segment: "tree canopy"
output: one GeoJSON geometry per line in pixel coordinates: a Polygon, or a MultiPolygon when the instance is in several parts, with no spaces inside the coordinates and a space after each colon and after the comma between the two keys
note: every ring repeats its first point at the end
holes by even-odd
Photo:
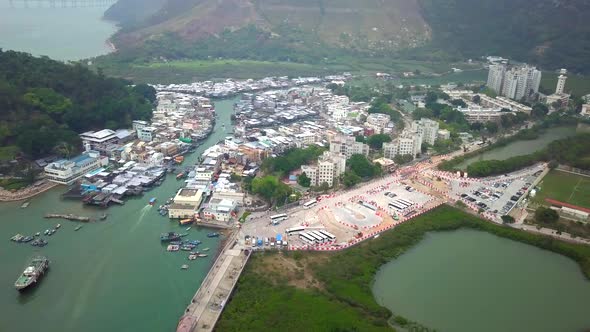
{"type": "Polygon", "coordinates": [[[130,82],[121,79],[109,78],[91,71],[79,64],[69,65],[43,57],[34,57],[25,53],[10,51],[0,51],[0,146],[16,145],[23,152],[33,157],[42,156],[51,153],[56,146],[65,144],[75,150],[81,147],[77,133],[93,129],[130,127],[133,119],[150,120],[155,97],[155,89],[146,85],[129,86],[130,82]]]}

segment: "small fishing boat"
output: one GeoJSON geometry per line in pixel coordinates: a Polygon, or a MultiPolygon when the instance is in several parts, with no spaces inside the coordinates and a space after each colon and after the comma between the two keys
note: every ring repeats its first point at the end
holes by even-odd
{"type": "Polygon", "coordinates": [[[58,229],[61,227],[61,224],[57,224],[55,228],[58,229]]]}
{"type": "Polygon", "coordinates": [[[17,242],[21,242],[25,237],[25,236],[21,234],[18,234],[14,235],[11,239],[11,241],[17,242]]]}
{"type": "Polygon", "coordinates": [[[31,236],[27,236],[25,237],[20,241],[24,243],[30,242],[35,238],[31,236]]]}
{"type": "Polygon", "coordinates": [[[101,215],[99,219],[101,220],[105,220],[107,218],[107,214],[105,213],[102,215],[101,215]]]}
{"type": "Polygon", "coordinates": [[[50,231],[49,229],[48,229],[44,231],[44,235],[49,235],[50,231]]]}
{"type": "Polygon", "coordinates": [[[197,245],[201,244],[202,242],[198,240],[190,240],[186,242],[188,243],[196,246],[197,245]]]}
{"type": "Polygon", "coordinates": [[[47,241],[41,238],[38,238],[36,239],[30,243],[33,246],[39,247],[43,247],[47,245],[48,243],[47,241]]]}
{"type": "Polygon", "coordinates": [[[205,248],[200,250],[204,251],[208,251],[211,249],[209,248],[205,248]]]}
{"type": "Polygon", "coordinates": [[[186,264],[185,264],[181,266],[181,269],[184,270],[188,269],[190,267],[186,264]]]}
{"type": "Polygon", "coordinates": [[[193,219],[189,219],[191,218],[187,219],[183,219],[179,221],[180,225],[187,225],[192,223],[193,221],[193,219]]]}
{"type": "Polygon", "coordinates": [[[153,206],[155,204],[156,200],[155,196],[154,198],[153,196],[149,201],[149,205],[153,206]]]}
{"type": "Polygon", "coordinates": [[[24,202],[21,206],[21,208],[27,208],[30,204],[30,202],[26,201],[28,202],[24,202]]]}
{"type": "Polygon", "coordinates": [[[81,225],[79,225],[73,230],[76,231],[80,230],[83,226],[81,225]]]}
{"type": "Polygon", "coordinates": [[[172,232],[168,232],[166,233],[162,233],[160,237],[161,242],[165,242],[178,241],[182,235],[172,232]]]}
{"type": "Polygon", "coordinates": [[[176,176],[176,179],[179,180],[183,178],[184,177],[184,173],[182,171],[180,174],[179,172],[176,176]]]}
{"type": "Polygon", "coordinates": [[[42,234],[39,232],[38,232],[34,234],[36,235],[34,236],[38,237],[42,234]]]}
{"type": "Polygon", "coordinates": [[[206,257],[209,255],[207,254],[199,254],[196,256],[201,257],[206,257]]]}
{"type": "Polygon", "coordinates": [[[188,256],[188,259],[191,260],[196,260],[198,256],[196,255],[191,254],[191,255],[188,256]]]}
{"type": "Polygon", "coordinates": [[[219,233],[215,232],[211,232],[213,233],[209,233],[208,232],[207,237],[211,238],[215,237],[219,237],[219,233]]]}
{"type": "Polygon", "coordinates": [[[182,245],[180,249],[184,251],[190,251],[194,249],[196,247],[189,245],[182,245]]]}
{"type": "Polygon", "coordinates": [[[170,245],[167,247],[167,251],[172,252],[178,251],[181,248],[177,245],[170,245]]]}
{"type": "Polygon", "coordinates": [[[186,231],[188,231],[193,227],[188,226],[190,227],[187,227],[186,231]]]}

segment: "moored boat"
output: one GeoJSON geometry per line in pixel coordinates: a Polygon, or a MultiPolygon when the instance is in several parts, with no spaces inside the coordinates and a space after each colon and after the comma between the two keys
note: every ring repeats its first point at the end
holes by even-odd
{"type": "Polygon", "coordinates": [[[187,225],[192,223],[193,221],[193,219],[189,218],[187,219],[183,219],[179,221],[180,225],[187,225]]]}
{"type": "Polygon", "coordinates": [[[211,249],[209,248],[205,248],[200,250],[204,251],[208,251],[211,249]]]}
{"type": "Polygon", "coordinates": [[[156,200],[155,196],[154,198],[153,196],[149,201],[149,205],[153,206],[155,204],[156,200]]]}
{"type": "Polygon", "coordinates": [[[26,201],[28,202],[24,202],[21,206],[21,208],[27,208],[30,204],[30,202],[26,201]]]}
{"type": "Polygon", "coordinates": [[[160,240],[163,242],[167,242],[176,241],[180,239],[181,235],[173,232],[169,232],[165,233],[162,233],[160,237],[160,240]]]}
{"type": "Polygon", "coordinates": [[[186,231],[188,231],[193,227],[188,226],[190,227],[187,227],[186,231]]]}
{"type": "Polygon", "coordinates": [[[181,266],[181,269],[185,270],[189,268],[189,266],[185,264],[181,266]]]}
{"type": "Polygon", "coordinates": [[[15,281],[15,288],[20,291],[25,289],[36,284],[45,273],[49,266],[49,261],[45,256],[40,256],[32,259],[27,266],[19,278],[15,281]]]}
{"type": "Polygon", "coordinates": [[[209,233],[208,232],[207,237],[211,238],[215,237],[219,237],[219,233],[215,232],[211,232],[213,233],[209,233]]]}
{"type": "Polygon", "coordinates": [[[76,231],[80,230],[83,226],[81,225],[79,225],[73,230],[76,231]]]}
{"type": "Polygon", "coordinates": [[[180,249],[179,245],[170,245],[167,247],[167,251],[171,252],[178,251],[180,249]]]}
{"type": "Polygon", "coordinates": [[[206,257],[209,255],[207,254],[199,254],[196,256],[201,257],[206,257]]]}

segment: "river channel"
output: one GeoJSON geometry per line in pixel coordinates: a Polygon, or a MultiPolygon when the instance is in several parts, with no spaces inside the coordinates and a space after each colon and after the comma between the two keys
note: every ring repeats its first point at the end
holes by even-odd
{"type": "Polygon", "coordinates": [[[467,159],[455,167],[461,169],[465,169],[473,162],[484,160],[504,160],[512,157],[529,154],[543,149],[553,141],[572,136],[576,134],[576,127],[557,127],[547,129],[535,139],[531,140],[521,140],[513,142],[505,146],[496,148],[467,159]]]}
{"type": "MultiPolygon", "coordinates": [[[[33,198],[29,207],[22,209],[19,202],[0,204],[0,267],[0,331],[89,331],[169,331],[175,328],[178,320],[208,271],[219,245],[219,240],[205,237],[210,230],[193,228],[187,238],[204,241],[199,248],[210,248],[210,256],[189,263],[186,252],[168,253],[159,240],[159,234],[168,231],[184,232],[184,228],[157,213],[157,209],[146,204],[151,196],[162,202],[173,195],[184,183],[176,180],[174,175],[169,175],[163,184],[139,198],[128,200],[125,205],[107,209],[108,217],[105,221],[86,224],[78,232],[73,231],[79,223],[44,219],[43,215],[48,212],[71,213],[88,216],[100,216],[104,210],[83,207],[81,201],[65,201],[60,198],[63,187],[52,190],[33,198]],[[37,287],[22,295],[12,285],[26,265],[28,259],[37,254],[46,255],[51,261],[50,271],[37,287]],[[8,239],[16,233],[33,234],[55,226],[58,222],[62,224],[61,229],[48,239],[50,244],[40,250],[27,244],[15,244],[8,239]],[[191,267],[185,271],[179,269],[185,263],[191,267]]],[[[215,101],[217,120],[214,131],[192,155],[186,156],[183,166],[193,165],[204,149],[215,144],[227,135],[222,125],[230,130],[234,99],[215,101]]]]}
{"type": "Polygon", "coordinates": [[[395,260],[383,266],[376,276],[373,292],[377,301],[397,314],[439,331],[467,332],[523,331],[572,332],[590,329],[590,317],[587,312],[590,305],[590,282],[586,280],[577,264],[567,257],[483,232],[468,230],[460,230],[446,233],[430,233],[416,246],[395,260]]]}
{"type": "Polygon", "coordinates": [[[22,51],[38,55],[45,55],[57,60],[75,60],[92,57],[110,52],[111,50],[106,42],[109,37],[116,32],[117,28],[113,23],[102,19],[104,12],[109,5],[86,8],[59,8],[59,0],[55,8],[49,8],[49,1],[30,1],[26,2],[20,1],[14,1],[12,7],[9,0],[0,0],[0,48],[22,51]]]}

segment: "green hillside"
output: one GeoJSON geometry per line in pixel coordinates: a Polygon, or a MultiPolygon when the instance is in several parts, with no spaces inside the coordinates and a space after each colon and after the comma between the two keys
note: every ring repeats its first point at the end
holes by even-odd
{"type": "Polygon", "coordinates": [[[37,58],[25,53],[0,50],[0,146],[3,154],[8,154],[13,157],[18,150],[32,157],[44,156],[51,153],[70,154],[80,148],[78,133],[92,129],[130,127],[133,119],[150,119],[152,110],[151,101],[155,100],[155,90],[142,84],[130,88],[127,81],[105,77],[101,73],[97,74],[79,65],[68,65],[43,57],[37,58]]]}
{"type": "Polygon", "coordinates": [[[125,62],[138,62],[164,58],[169,59],[208,59],[214,57],[241,59],[316,63],[344,55],[361,59],[369,57],[400,57],[430,61],[455,61],[487,55],[499,55],[522,61],[528,61],[546,69],[567,68],[572,72],[587,73],[586,59],[590,58],[590,25],[586,22],[590,9],[590,2],[583,0],[479,0],[366,0],[362,1],[344,0],[148,0],[139,5],[137,0],[120,0],[107,13],[107,17],[118,21],[123,28],[113,39],[119,50],[118,59],[125,62]]]}

